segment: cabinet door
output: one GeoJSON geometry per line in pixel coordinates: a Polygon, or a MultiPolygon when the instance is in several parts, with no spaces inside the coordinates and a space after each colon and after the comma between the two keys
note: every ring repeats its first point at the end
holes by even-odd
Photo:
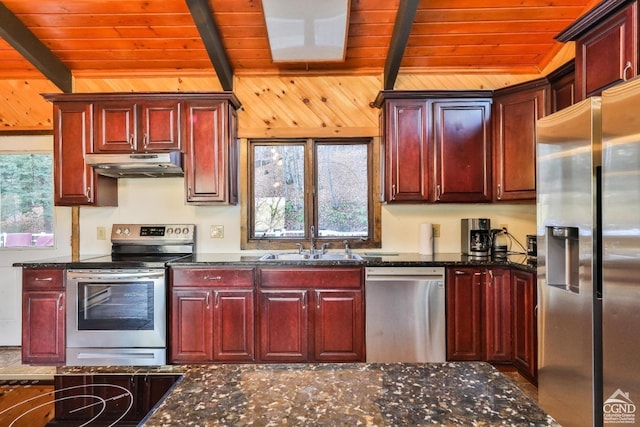
{"type": "Polygon", "coordinates": [[[29,291],[23,292],[22,301],[22,361],[26,364],[41,364],[64,365],[66,356],[65,349],[65,293],[62,289],[57,291],[29,291]]]}
{"type": "Polygon", "coordinates": [[[491,147],[490,142],[491,100],[443,100],[433,102],[434,139],[435,161],[434,169],[435,189],[434,199],[438,202],[487,202],[491,200],[491,147]]]}
{"type": "Polygon", "coordinates": [[[417,202],[429,200],[429,193],[431,166],[429,153],[428,134],[429,123],[428,118],[428,103],[424,100],[392,100],[385,105],[386,124],[385,143],[385,198],[387,202],[417,202]]]}
{"type": "Polygon", "coordinates": [[[90,381],[92,382],[92,395],[96,396],[95,399],[101,402],[105,402],[105,406],[99,405],[91,405],[93,409],[93,416],[100,416],[100,420],[106,421],[106,425],[128,425],[136,425],[146,414],[142,413],[142,406],[140,400],[142,396],[139,392],[140,381],[144,378],[133,375],[119,375],[94,373],[90,381]]]}
{"type": "Polygon", "coordinates": [[[447,360],[454,361],[472,360],[476,361],[484,359],[482,309],[482,291],[484,276],[482,269],[472,268],[456,268],[447,270],[446,291],[447,319],[447,360]]]}
{"type": "Polygon", "coordinates": [[[605,89],[637,75],[637,24],[636,19],[637,2],[632,2],[629,6],[618,12],[598,25],[595,30],[589,32],[576,41],[576,89],[578,102],[591,96],[598,95],[605,89]]]}
{"type": "Polygon", "coordinates": [[[117,206],[117,179],[96,175],[91,167],[85,164],[85,154],[91,152],[92,134],[92,104],[73,102],[67,103],[54,103],[54,204],[61,206],[91,205],[102,206],[117,206]]]}
{"type": "Polygon", "coordinates": [[[214,359],[218,361],[254,361],[254,290],[215,290],[213,345],[214,359]]]}
{"type": "Polygon", "coordinates": [[[138,142],[138,151],[149,151],[153,152],[179,150],[180,148],[180,103],[176,101],[154,101],[141,104],[141,141],[138,142]]]}
{"type": "Polygon", "coordinates": [[[93,152],[97,153],[106,152],[113,152],[128,153],[136,151],[138,143],[138,125],[139,105],[130,101],[103,101],[96,104],[95,133],[95,142],[93,148],[93,152]]]}
{"type": "Polygon", "coordinates": [[[517,369],[526,377],[535,382],[537,377],[537,321],[536,316],[537,294],[536,278],[535,274],[528,272],[513,270],[512,275],[513,301],[513,362],[517,369]]]}
{"type": "Polygon", "coordinates": [[[213,360],[213,302],[214,296],[212,290],[189,289],[172,290],[171,313],[171,337],[170,341],[171,345],[170,353],[172,362],[204,362],[213,360]]]}
{"type": "Polygon", "coordinates": [[[556,112],[574,104],[576,100],[575,81],[575,71],[573,65],[574,61],[571,62],[560,68],[558,73],[555,72],[547,77],[550,84],[550,109],[549,114],[556,112]]]}
{"type": "Polygon", "coordinates": [[[204,102],[193,102],[186,103],[185,107],[186,111],[184,121],[186,158],[185,181],[187,196],[187,202],[193,203],[214,202],[227,202],[232,203],[229,192],[229,183],[231,178],[229,172],[229,142],[227,138],[227,103],[218,101],[204,102]]]}
{"type": "Polygon", "coordinates": [[[485,338],[486,360],[493,362],[511,362],[512,358],[512,307],[511,284],[511,274],[509,269],[495,268],[491,268],[486,271],[485,276],[484,310],[485,314],[485,338]]]}
{"type": "Polygon", "coordinates": [[[341,361],[364,362],[364,317],[362,307],[362,293],[358,291],[316,290],[315,295],[314,324],[314,346],[315,360],[324,362],[333,361],[341,361]]]}
{"type": "Polygon", "coordinates": [[[259,310],[260,337],[259,341],[260,360],[265,361],[292,362],[303,362],[308,360],[308,344],[309,338],[308,327],[309,313],[307,290],[261,290],[260,295],[259,310]]]}
{"type": "Polygon", "coordinates": [[[536,200],[536,135],[535,128],[537,120],[545,115],[548,89],[546,85],[540,87],[498,96],[494,100],[495,119],[494,148],[494,192],[496,201],[529,200],[536,200]]]}

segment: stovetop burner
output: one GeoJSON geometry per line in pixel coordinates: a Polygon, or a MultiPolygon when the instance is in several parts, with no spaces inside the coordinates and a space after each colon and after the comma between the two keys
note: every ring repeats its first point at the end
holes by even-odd
{"type": "Polygon", "coordinates": [[[195,224],[113,224],[111,238],[112,248],[111,253],[107,255],[90,257],[80,260],[81,268],[135,268],[164,267],[167,262],[178,260],[188,260],[195,253],[195,224]]]}

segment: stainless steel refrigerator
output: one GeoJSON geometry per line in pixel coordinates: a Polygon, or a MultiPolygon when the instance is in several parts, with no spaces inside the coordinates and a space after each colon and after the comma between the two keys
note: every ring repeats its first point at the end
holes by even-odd
{"type": "Polygon", "coordinates": [[[544,409],[564,426],[640,425],[640,375],[640,80],[636,79],[603,92],[602,97],[593,97],[539,120],[537,124],[537,190],[539,377],[539,402],[544,409]]]}

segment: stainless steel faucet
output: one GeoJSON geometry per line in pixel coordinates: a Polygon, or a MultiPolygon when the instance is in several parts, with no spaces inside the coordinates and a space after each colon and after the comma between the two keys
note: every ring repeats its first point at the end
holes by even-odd
{"type": "Polygon", "coordinates": [[[345,254],[350,256],[352,252],[348,241],[346,240],[343,241],[343,242],[345,249],[345,254]]]}
{"type": "Polygon", "coordinates": [[[310,252],[312,255],[315,251],[315,229],[314,225],[311,225],[310,228],[310,252]]]}

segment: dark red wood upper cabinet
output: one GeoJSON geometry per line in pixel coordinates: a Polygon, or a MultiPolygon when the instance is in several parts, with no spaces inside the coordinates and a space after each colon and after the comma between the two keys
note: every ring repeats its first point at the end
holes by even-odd
{"type": "Polygon", "coordinates": [[[432,105],[433,110],[434,170],[434,181],[435,185],[434,202],[491,202],[491,99],[476,100],[466,99],[464,100],[433,100],[432,105]]]}
{"type": "Polygon", "coordinates": [[[428,113],[428,102],[424,100],[390,100],[385,106],[384,116],[386,125],[385,138],[385,155],[386,159],[385,172],[385,200],[389,202],[425,202],[429,200],[429,190],[431,183],[430,149],[428,131],[429,122],[428,113]]]}
{"type": "Polygon", "coordinates": [[[493,148],[494,197],[495,201],[535,200],[536,196],[536,122],[538,118],[544,117],[547,111],[549,85],[546,79],[541,79],[537,81],[512,87],[507,90],[496,91],[494,99],[494,125],[493,148]]]}
{"type": "Polygon", "coordinates": [[[79,205],[94,206],[117,206],[117,180],[114,178],[97,175],[92,168],[85,163],[85,155],[91,151],[93,130],[93,104],[81,102],[61,102],[54,104],[54,203],[58,206],[75,206],[79,205]]]}
{"type": "Polygon", "coordinates": [[[231,204],[237,203],[238,197],[237,169],[238,157],[238,148],[236,138],[236,111],[228,101],[211,99],[213,100],[192,101],[186,102],[183,123],[186,162],[185,173],[186,201],[193,204],[212,202],[223,202],[231,204]]]}
{"type": "Polygon", "coordinates": [[[555,38],[562,42],[575,41],[576,50],[575,63],[576,101],[580,101],[594,95],[599,95],[604,90],[621,82],[632,78],[638,75],[638,32],[637,1],[604,1],[582,16],[555,38]]]}
{"type": "Polygon", "coordinates": [[[180,102],[173,100],[136,101],[125,100],[121,101],[108,101],[96,102],[95,141],[92,152],[101,153],[161,152],[165,151],[180,150],[180,102]]]}

